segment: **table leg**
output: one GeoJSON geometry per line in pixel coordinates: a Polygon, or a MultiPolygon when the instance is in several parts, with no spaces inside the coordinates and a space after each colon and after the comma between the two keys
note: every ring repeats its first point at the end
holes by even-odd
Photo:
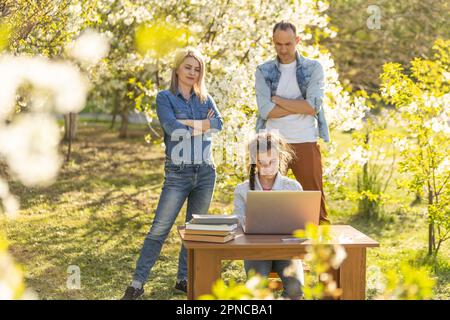
{"type": "Polygon", "coordinates": [[[366,272],[366,248],[346,248],[347,256],[340,267],[339,278],[339,287],[342,288],[342,295],[341,299],[346,300],[365,300],[366,272]]]}
{"type": "Polygon", "coordinates": [[[195,281],[194,274],[194,250],[192,249],[187,249],[188,261],[188,279],[187,298],[189,300],[193,300],[194,298],[193,294],[194,290],[193,285],[195,281]]]}
{"type": "Polygon", "coordinates": [[[211,289],[214,282],[221,277],[221,260],[218,256],[215,250],[207,249],[194,249],[193,252],[192,270],[193,274],[191,283],[192,287],[192,294],[187,298],[196,299],[202,295],[211,293],[211,289]]]}

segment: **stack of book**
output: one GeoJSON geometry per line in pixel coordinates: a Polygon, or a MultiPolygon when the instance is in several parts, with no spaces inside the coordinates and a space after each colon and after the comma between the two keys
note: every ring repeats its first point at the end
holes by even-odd
{"type": "Polygon", "coordinates": [[[236,215],[198,215],[194,214],[192,219],[186,223],[184,240],[193,241],[199,241],[220,243],[224,243],[234,239],[239,220],[236,215]]]}

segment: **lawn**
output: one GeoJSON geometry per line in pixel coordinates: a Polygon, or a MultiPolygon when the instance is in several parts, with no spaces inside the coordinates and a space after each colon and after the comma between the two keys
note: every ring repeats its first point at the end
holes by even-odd
{"type": "MultiPolygon", "coordinates": [[[[37,189],[28,189],[16,183],[11,184],[12,192],[21,198],[20,216],[15,220],[7,220],[0,215],[0,230],[4,230],[9,241],[11,253],[24,270],[27,286],[33,289],[41,299],[119,299],[131,279],[141,246],[153,218],[163,179],[163,149],[161,144],[149,144],[144,141],[145,128],[131,125],[131,138],[125,140],[117,138],[117,132],[110,130],[105,123],[82,122],[79,128],[79,139],[74,143],[72,160],[64,165],[56,182],[49,187],[37,189]],[[81,269],[81,289],[67,289],[68,269],[73,264],[81,269]]],[[[376,293],[376,283],[381,280],[383,271],[398,269],[400,262],[409,261],[417,266],[426,266],[432,276],[437,278],[434,299],[450,299],[449,264],[450,250],[448,244],[444,245],[436,262],[432,263],[426,259],[427,238],[427,225],[424,205],[409,207],[412,197],[405,194],[392,183],[390,191],[394,198],[386,205],[385,219],[375,222],[368,222],[354,215],[357,204],[329,199],[330,216],[333,223],[350,224],[380,242],[382,247],[368,250],[368,262],[367,287],[368,298],[373,298],[376,293]]],[[[144,299],[186,299],[185,295],[175,293],[173,289],[177,267],[177,260],[180,243],[174,226],[169,236],[147,284],[144,299]]],[[[224,280],[245,280],[242,261],[223,263],[224,280]]],[[[223,190],[216,189],[216,194],[210,210],[215,213],[232,211],[232,203],[223,199],[230,199],[222,194],[223,190]]],[[[349,135],[337,134],[333,138],[344,146],[348,141],[349,135]]],[[[181,226],[184,222],[185,208],[175,223],[181,226]]]]}

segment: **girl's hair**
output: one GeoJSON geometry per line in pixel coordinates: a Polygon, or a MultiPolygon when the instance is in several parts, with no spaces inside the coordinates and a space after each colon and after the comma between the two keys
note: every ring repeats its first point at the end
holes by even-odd
{"type": "Polygon", "coordinates": [[[249,175],[250,190],[255,190],[255,184],[256,166],[258,154],[261,152],[268,152],[269,150],[276,151],[278,155],[279,159],[279,171],[283,174],[285,174],[288,168],[289,164],[295,156],[293,149],[291,148],[281,136],[273,132],[260,132],[249,142],[248,147],[249,156],[250,160],[249,175]]]}
{"type": "Polygon", "coordinates": [[[198,82],[194,84],[193,89],[195,93],[199,98],[201,102],[205,102],[207,98],[208,94],[205,83],[205,60],[202,54],[194,48],[188,47],[183,49],[182,49],[177,53],[172,69],[172,73],[170,87],[170,91],[174,94],[176,94],[178,87],[178,77],[177,72],[179,68],[183,62],[186,58],[191,57],[198,61],[200,65],[200,73],[198,82]]]}

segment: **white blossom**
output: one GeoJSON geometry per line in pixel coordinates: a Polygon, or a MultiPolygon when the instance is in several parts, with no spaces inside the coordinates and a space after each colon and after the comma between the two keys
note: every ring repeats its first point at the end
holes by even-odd
{"type": "Polygon", "coordinates": [[[10,192],[8,184],[4,181],[0,179],[0,199],[2,203],[5,213],[8,218],[15,218],[16,214],[19,209],[19,203],[16,197],[13,196],[10,192]]]}
{"type": "Polygon", "coordinates": [[[6,162],[11,170],[25,185],[30,186],[45,184],[54,180],[56,176],[61,163],[61,158],[58,153],[57,149],[60,138],[59,128],[55,121],[51,116],[43,114],[26,114],[18,116],[13,123],[0,129],[0,136],[8,138],[0,140],[0,153],[6,156],[6,162]]]}
{"type": "Polygon", "coordinates": [[[361,166],[365,164],[366,164],[369,159],[370,155],[370,151],[369,151],[365,149],[361,146],[360,145],[355,147],[349,151],[350,161],[357,164],[361,166]]]}
{"type": "Polygon", "coordinates": [[[97,63],[108,54],[109,48],[108,37],[95,31],[89,29],[84,31],[80,37],[69,45],[68,49],[71,56],[88,65],[96,64],[97,63]]]}
{"type": "Polygon", "coordinates": [[[78,112],[84,107],[89,84],[76,67],[71,64],[64,62],[51,62],[45,58],[20,56],[16,57],[8,56],[4,56],[0,58],[0,91],[0,121],[10,114],[14,107],[17,89],[24,83],[28,83],[43,94],[49,94],[54,98],[53,105],[55,110],[64,114],[71,112],[78,112]]]}

